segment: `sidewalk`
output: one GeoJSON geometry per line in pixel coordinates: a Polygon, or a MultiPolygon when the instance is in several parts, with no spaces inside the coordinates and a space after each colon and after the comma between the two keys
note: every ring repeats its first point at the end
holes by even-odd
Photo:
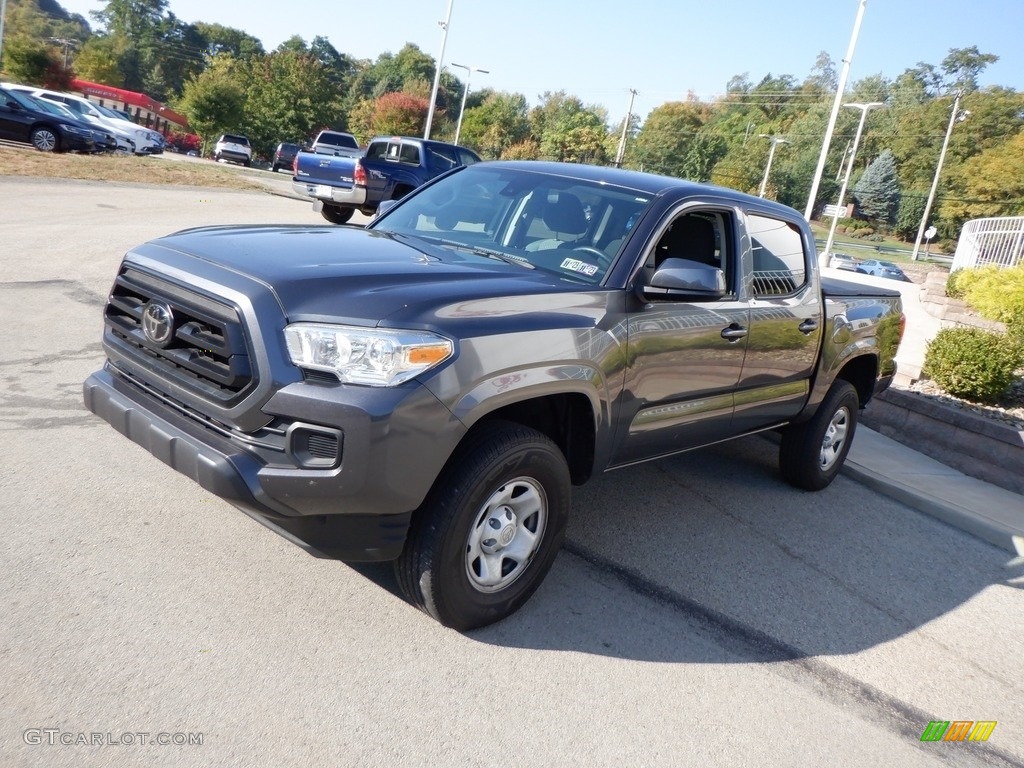
{"type": "Polygon", "coordinates": [[[1019,556],[1024,556],[1024,496],[970,477],[859,424],[843,472],[868,486],[922,512],[963,530],[1019,556]]]}

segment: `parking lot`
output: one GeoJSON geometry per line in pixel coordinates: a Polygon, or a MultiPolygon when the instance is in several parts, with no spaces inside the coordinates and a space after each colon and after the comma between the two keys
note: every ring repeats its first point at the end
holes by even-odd
{"type": "Polygon", "coordinates": [[[310,556],[160,463],[83,409],[80,383],[101,364],[101,308],[120,257],[130,246],[177,229],[210,224],[323,224],[308,203],[270,194],[1,177],[0,343],[0,508],[7,527],[0,541],[0,577],[6,586],[0,614],[0,764],[21,766],[582,765],[1024,765],[1024,562],[842,477],[818,495],[796,491],[779,480],[772,439],[759,437],[609,474],[576,491],[566,546],[537,595],[511,620],[465,635],[443,628],[404,602],[386,565],[352,565],[310,556]],[[988,742],[926,743],[919,738],[930,720],[997,721],[988,742]]]}

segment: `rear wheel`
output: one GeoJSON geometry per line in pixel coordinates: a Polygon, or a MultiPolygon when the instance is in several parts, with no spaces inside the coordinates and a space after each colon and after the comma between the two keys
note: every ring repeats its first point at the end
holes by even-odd
{"type": "Polygon", "coordinates": [[[326,220],[334,224],[346,224],[352,217],[355,211],[350,208],[343,208],[335,206],[330,206],[325,204],[322,208],[321,213],[326,220]]]}
{"type": "Polygon", "coordinates": [[[272,167],[272,172],[275,173],[277,172],[280,166],[276,164],[273,164],[272,167]]]}
{"type": "Polygon", "coordinates": [[[446,626],[466,630],[499,621],[519,609],[537,589],[553,563],[563,539],[570,503],[570,474],[563,454],[549,438],[533,429],[507,422],[495,422],[477,427],[460,446],[423,505],[414,516],[406,546],[395,565],[397,580],[410,601],[446,626]]]}
{"type": "Polygon", "coordinates": [[[36,127],[31,133],[30,140],[33,146],[38,150],[44,152],[54,152],[59,151],[60,143],[58,135],[51,129],[45,126],[36,127]]]}
{"type": "Polygon", "coordinates": [[[860,405],[859,397],[853,385],[844,380],[836,380],[812,418],[805,422],[787,427],[782,434],[779,457],[781,475],[787,482],[797,487],[814,491],[821,490],[829,485],[842,467],[850,448],[857,425],[860,405]]]}

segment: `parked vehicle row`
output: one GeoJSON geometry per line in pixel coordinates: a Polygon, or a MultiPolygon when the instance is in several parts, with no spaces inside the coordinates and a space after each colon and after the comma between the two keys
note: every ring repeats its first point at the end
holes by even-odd
{"type": "Polygon", "coordinates": [[[27,143],[44,152],[78,151],[85,152],[109,151],[117,147],[117,141],[113,134],[79,120],[50,103],[26,93],[15,90],[6,85],[0,85],[0,138],[27,143]]]}
{"type": "MultiPolygon", "coordinates": [[[[40,102],[56,105],[59,111],[67,113],[65,117],[87,125],[93,130],[115,137],[117,150],[137,154],[156,154],[164,151],[165,139],[160,133],[135,123],[122,114],[96,104],[77,94],[58,92],[29,85],[5,83],[3,86],[10,102],[12,93],[31,98],[27,103],[37,110],[40,102]]],[[[55,145],[58,149],[67,149],[67,144],[81,143],[72,138],[62,143],[58,140],[55,145]]],[[[26,106],[26,101],[19,101],[22,106],[26,106]]],[[[54,134],[55,141],[61,137],[54,134]]],[[[49,141],[41,141],[45,146],[49,141]]],[[[52,112],[44,107],[43,111],[52,112]]]]}
{"type": "Polygon", "coordinates": [[[835,269],[873,275],[908,282],[910,281],[901,268],[892,262],[873,259],[859,261],[848,254],[837,252],[831,252],[828,257],[828,266],[835,269]]]}

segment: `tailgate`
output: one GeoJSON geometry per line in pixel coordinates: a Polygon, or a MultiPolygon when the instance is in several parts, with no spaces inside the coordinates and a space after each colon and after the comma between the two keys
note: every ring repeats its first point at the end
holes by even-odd
{"type": "Polygon", "coordinates": [[[305,183],[347,188],[353,186],[353,175],[355,166],[358,161],[356,158],[299,152],[295,180],[305,183]]]}

